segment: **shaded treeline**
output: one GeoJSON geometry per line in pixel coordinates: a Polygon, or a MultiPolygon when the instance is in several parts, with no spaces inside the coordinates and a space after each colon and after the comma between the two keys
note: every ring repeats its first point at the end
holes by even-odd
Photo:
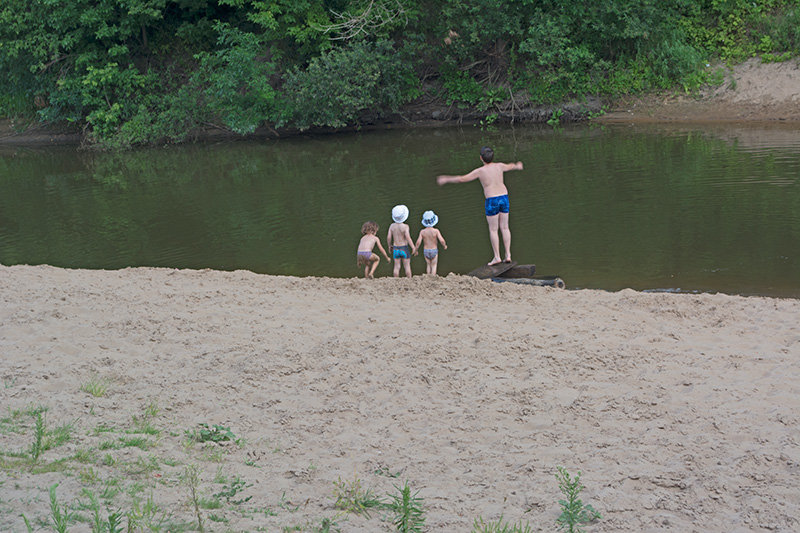
{"type": "Polygon", "coordinates": [[[716,60],[734,61],[757,54],[768,60],[781,60],[797,54],[800,47],[800,2],[793,0],[475,0],[4,0],[0,6],[0,114],[55,123],[71,122],[83,128],[91,141],[114,147],[182,140],[198,128],[217,127],[244,135],[260,128],[343,127],[393,113],[412,103],[440,104],[478,111],[491,121],[501,112],[598,95],[609,96],[680,86],[689,91],[708,82],[722,82],[722,70],[706,67],[716,60]]]}

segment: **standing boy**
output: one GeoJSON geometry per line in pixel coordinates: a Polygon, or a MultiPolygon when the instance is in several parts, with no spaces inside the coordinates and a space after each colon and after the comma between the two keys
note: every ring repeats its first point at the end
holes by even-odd
{"type": "Polygon", "coordinates": [[[394,277],[399,277],[401,262],[405,270],[406,277],[411,277],[411,255],[416,252],[416,248],[411,237],[408,225],[404,223],[410,213],[406,205],[397,205],[392,210],[392,216],[394,223],[390,225],[387,236],[387,246],[389,246],[394,260],[394,266],[393,273],[394,277]]]}
{"type": "Polygon", "coordinates": [[[458,176],[441,175],[437,177],[437,185],[466,182],[479,179],[484,191],[485,201],[485,213],[489,229],[490,242],[494,255],[488,266],[496,265],[501,262],[498,231],[502,234],[505,251],[505,262],[511,263],[511,233],[508,225],[510,208],[507,189],[504,183],[504,172],[511,170],[523,170],[522,161],[511,164],[492,162],[494,154],[492,149],[484,146],[479,153],[483,166],[479,167],[464,175],[458,176]]]}
{"type": "Polygon", "coordinates": [[[438,216],[431,210],[423,212],[422,224],[425,228],[420,233],[415,244],[418,250],[422,242],[423,246],[423,255],[426,261],[427,270],[427,274],[437,275],[438,255],[438,244],[440,241],[446,251],[447,245],[445,240],[438,229],[433,227],[438,223],[438,216]]]}

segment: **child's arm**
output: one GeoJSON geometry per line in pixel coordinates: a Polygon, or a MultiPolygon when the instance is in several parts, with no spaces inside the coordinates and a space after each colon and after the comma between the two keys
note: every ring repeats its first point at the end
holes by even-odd
{"type": "Polygon", "coordinates": [[[516,170],[522,170],[523,168],[523,163],[520,161],[517,162],[512,164],[508,164],[504,163],[502,164],[503,166],[502,170],[505,172],[505,171],[516,170]]]}
{"type": "Polygon", "coordinates": [[[459,183],[471,181],[479,177],[481,168],[479,167],[468,173],[469,174],[452,176],[450,175],[439,175],[437,178],[437,184],[441,186],[448,183],[459,183]]]}
{"type": "Polygon", "coordinates": [[[415,244],[416,248],[416,251],[414,251],[414,255],[416,255],[418,254],[418,250],[423,239],[422,230],[421,230],[417,240],[415,244]]]}
{"type": "Polygon", "coordinates": [[[446,242],[441,233],[438,229],[437,232],[438,239],[442,244],[445,250],[447,249],[447,245],[446,242]]]}
{"type": "Polygon", "coordinates": [[[391,249],[392,245],[392,230],[391,225],[387,233],[387,248],[391,249]]]}
{"type": "Polygon", "coordinates": [[[412,253],[415,254],[417,253],[417,248],[410,234],[410,231],[408,227],[404,228],[405,234],[405,236],[408,242],[412,249],[412,253]]]}
{"type": "Polygon", "coordinates": [[[379,238],[376,235],[376,244],[380,251],[383,255],[386,258],[387,262],[391,260],[390,259],[388,255],[384,249],[379,238]]]}

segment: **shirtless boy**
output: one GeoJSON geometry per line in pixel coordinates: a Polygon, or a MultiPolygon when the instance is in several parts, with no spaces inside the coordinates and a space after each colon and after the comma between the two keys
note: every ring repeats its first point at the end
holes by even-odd
{"type": "Polygon", "coordinates": [[[397,205],[392,210],[392,216],[394,223],[390,225],[387,236],[387,245],[392,251],[392,255],[394,259],[394,266],[393,273],[394,277],[399,277],[401,265],[404,267],[406,277],[411,277],[411,255],[416,252],[416,248],[410,234],[409,227],[405,222],[409,214],[408,208],[404,205],[397,205]]]}
{"type": "Polygon", "coordinates": [[[485,201],[485,213],[489,229],[490,241],[494,255],[488,265],[495,265],[501,262],[498,231],[502,236],[505,249],[505,262],[511,262],[511,233],[509,227],[509,207],[508,192],[504,182],[504,172],[512,170],[523,170],[522,161],[511,164],[493,162],[494,151],[488,147],[483,147],[480,152],[480,156],[483,166],[479,167],[464,175],[457,176],[441,175],[437,177],[437,185],[443,185],[449,183],[460,183],[479,179],[484,191],[485,201]]]}
{"type": "Polygon", "coordinates": [[[370,221],[366,221],[362,226],[361,233],[363,235],[359,243],[357,251],[357,267],[365,266],[364,274],[365,278],[373,278],[376,269],[380,261],[380,257],[372,251],[376,245],[388,262],[389,258],[381,243],[377,233],[379,228],[377,223],[370,221]]]}
{"type": "Polygon", "coordinates": [[[421,230],[415,245],[418,251],[421,243],[423,244],[423,255],[426,261],[427,270],[427,274],[437,275],[438,255],[438,244],[440,241],[446,251],[447,245],[445,240],[438,229],[433,227],[438,223],[438,216],[432,211],[424,211],[422,219],[422,224],[426,228],[421,230]]]}

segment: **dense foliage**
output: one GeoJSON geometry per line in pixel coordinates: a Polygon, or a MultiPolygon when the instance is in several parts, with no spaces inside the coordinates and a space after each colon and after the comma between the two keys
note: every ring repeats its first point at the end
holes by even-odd
{"type": "Polygon", "coordinates": [[[800,0],[429,0],[3,0],[0,9],[0,116],[29,116],[53,123],[68,121],[82,126],[93,141],[117,146],[179,140],[198,127],[211,125],[246,135],[260,126],[306,128],[317,126],[340,127],[394,111],[420,98],[489,112],[510,101],[530,105],[558,103],[590,95],[615,95],[678,86],[690,90],[707,81],[711,72],[706,65],[716,60],[737,61],[757,54],[769,61],[788,59],[800,52],[800,0]]]}

